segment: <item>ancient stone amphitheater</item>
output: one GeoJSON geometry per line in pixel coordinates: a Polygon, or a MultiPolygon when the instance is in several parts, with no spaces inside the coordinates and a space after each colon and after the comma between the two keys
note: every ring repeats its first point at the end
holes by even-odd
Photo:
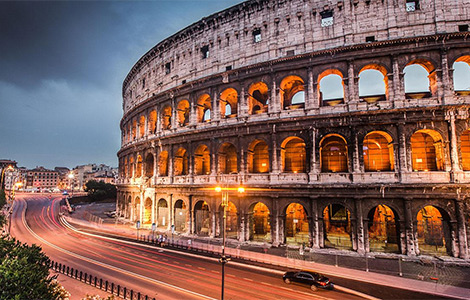
{"type": "Polygon", "coordinates": [[[118,187],[118,207],[121,214],[145,227],[187,235],[220,238],[223,232],[223,207],[226,202],[227,238],[241,242],[298,245],[366,252],[392,252],[410,255],[431,254],[468,258],[470,158],[470,0],[465,0],[250,0],[204,18],[162,41],[143,55],[130,71],[123,84],[122,146],[119,152],[120,177],[118,187]],[[246,190],[238,193],[240,185],[246,190]]]}

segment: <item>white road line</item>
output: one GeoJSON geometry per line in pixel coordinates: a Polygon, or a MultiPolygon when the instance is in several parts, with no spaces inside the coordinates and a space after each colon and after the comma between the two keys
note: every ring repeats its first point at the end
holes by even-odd
{"type": "Polygon", "coordinates": [[[188,290],[167,283],[145,276],[132,272],[110,265],[94,260],[64,249],[49,242],[45,240],[35,233],[29,226],[26,222],[25,214],[27,203],[25,204],[22,214],[22,220],[23,224],[28,231],[35,237],[42,242],[59,251],[72,256],[101,266],[106,268],[139,278],[147,281],[161,285],[178,290],[185,293],[191,294],[191,295],[205,299],[217,300],[217,299],[188,290]]]}

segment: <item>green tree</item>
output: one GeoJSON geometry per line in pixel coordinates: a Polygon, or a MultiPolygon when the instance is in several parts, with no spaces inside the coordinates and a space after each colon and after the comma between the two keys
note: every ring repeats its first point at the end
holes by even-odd
{"type": "Polygon", "coordinates": [[[0,210],[6,203],[6,195],[4,190],[2,189],[0,189],[0,210]]]}
{"type": "Polygon", "coordinates": [[[50,276],[48,265],[50,261],[48,257],[44,254],[39,246],[35,245],[29,246],[7,236],[0,237],[0,300],[45,299],[43,300],[56,299],[65,299],[63,291],[55,280],[55,276],[50,276]]]}
{"type": "Polygon", "coordinates": [[[112,184],[102,182],[102,181],[98,182],[93,180],[89,181],[85,184],[85,190],[87,193],[89,198],[94,201],[98,201],[100,200],[112,198],[116,198],[117,190],[116,191],[116,186],[112,184]]]}

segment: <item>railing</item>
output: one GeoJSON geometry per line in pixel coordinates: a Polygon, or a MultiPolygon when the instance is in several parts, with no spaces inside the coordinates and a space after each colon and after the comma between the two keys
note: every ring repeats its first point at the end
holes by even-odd
{"type": "Polygon", "coordinates": [[[103,280],[103,278],[99,278],[91,274],[85,273],[81,270],[75,269],[60,263],[52,261],[49,262],[49,268],[55,271],[94,287],[117,296],[126,300],[156,300],[156,298],[151,298],[147,295],[144,296],[142,293],[134,291],[133,289],[128,289],[127,287],[116,284],[107,280],[103,280]]]}

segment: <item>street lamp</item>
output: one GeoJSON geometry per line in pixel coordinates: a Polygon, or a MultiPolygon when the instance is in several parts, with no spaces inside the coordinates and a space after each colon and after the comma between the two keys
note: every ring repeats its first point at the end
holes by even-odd
{"type": "MultiPolygon", "coordinates": [[[[214,188],[216,192],[220,192],[222,196],[223,218],[223,227],[222,236],[223,240],[222,245],[222,252],[221,257],[219,261],[220,261],[222,265],[222,269],[221,296],[221,300],[225,299],[224,298],[224,292],[225,270],[225,265],[228,261],[227,257],[225,255],[226,232],[226,222],[227,214],[226,216],[227,211],[229,191],[231,189],[227,187],[223,188],[220,186],[218,186],[214,188]]],[[[241,186],[236,189],[240,193],[244,193],[245,189],[241,186]]]]}

